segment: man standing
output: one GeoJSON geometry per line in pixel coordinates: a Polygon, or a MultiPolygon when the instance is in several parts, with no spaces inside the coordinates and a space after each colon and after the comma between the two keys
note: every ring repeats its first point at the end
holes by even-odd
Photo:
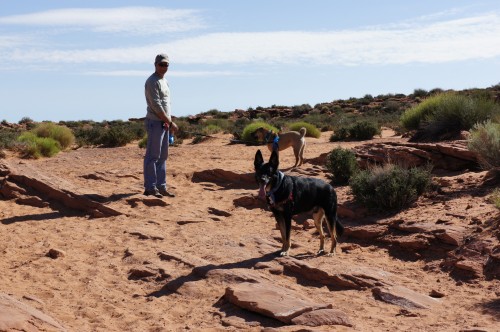
{"type": "Polygon", "coordinates": [[[164,77],[169,67],[169,57],[165,54],[158,54],[155,59],[155,72],[146,80],[145,87],[145,94],[147,105],[147,114],[145,120],[145,125],[147,133],[147,141],[146,152],[144,158],[144,195],[152,195],[159,198],[164,196],[175,197],[175,195],[167,190],[166,177],[166,161],[168,157],[169,135],[170,131],[174,132],[179,129],[176,124],[172,121],[170,107],[170,91],[168,83],[164,77]]]}

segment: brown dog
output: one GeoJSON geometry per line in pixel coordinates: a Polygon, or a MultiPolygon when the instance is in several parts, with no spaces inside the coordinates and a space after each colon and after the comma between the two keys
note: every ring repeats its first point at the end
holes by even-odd
{"type": "Polygon", "coordinates": [[[296,161],[294,167],[302,165],[303,161],[303,155],[306,144],[305,138],[306,132],[306,128],[302,127],[299,132],[295,131],[291,131],[283,133],[277,134],[265,128],[261,127],[254,132],[254,137],[261,142],[267,143],[267,146],[271,152],[276,149],[275,139],[277,135],[279,138],[277,142],[277,150],[281,151],[290,147],[293,147],[294,152],[296,161]]]}

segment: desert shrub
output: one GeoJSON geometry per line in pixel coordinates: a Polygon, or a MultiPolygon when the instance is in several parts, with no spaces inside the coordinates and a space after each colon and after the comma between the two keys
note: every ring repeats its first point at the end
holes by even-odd
{"type": "Polygon", "coordinates": [[[236,138],[241,138],[244,128],[252,121],[245,117],[243,117],[235,120],[233,124],[233,130],[232,132],[236,138]]]}
{"type": "Polygon", "coordinates": [[[128,128],[121,126],[114,126],[105,130],[99,138],[98,143],[104,147],[117,147],[124,146],[129,143],[133,141],[136,137],[132,131],[128,128]]]}
{"type": "MultiPolygon", "coordinates": [[[[216,118],[218,119],[209,119],[200,126],[205,127],[212,126],[212,129],[208,129],[209,131],[215,129],[216,126],[219,130],[212,133],[222,132],[227,133],[233,132],[234,125],[235,124],[227,119],[220,118],[216,118]]],[[[202,129],[203,132],[206,132],[206,129],[202,129]]]]}
{"type": "Polygon", "coordinates": [[[431,173],[430,167],[426,168],[420,168],[416,167],[408,169],[392,164],[388,164],[384,166],[376,166],[370,169],[361,171],[353,175],[349,182],[350,187],[355,198],[359,202],[371,208],[375,208],[391,210],[398,210],[408,206],[413,202],[430,187],[431,181],[431,173]]]}
{"type": "Polygon", "coordinates": [[[490,202],[498,209],[500,209],[500,190],[499,188],[495,188],[492,193],[490,197],[489,198],[489,202],[490,202]]]}
{"type": "Polygon", "coordinates": [[[326,167],[329,173],[331,173],[331,177],[334,182],[339,184],[343,184],[347,183],[352,176],[359,170],[355,154],[351,150],[338,147],[334,149],[328,154],[326,162],[326,167]]]}
{"type": "Polygon", "coordinates": [[[139,140],[138,144],[139,148],[146,148],[147,144],[147,134],[140,140],[139,140]]]}
{"type": "Polygon", "coordinates": [[[297,122],[289,124],[289,130],[294,131],[298,131],[303,127],[307,128],[306,129],[306,137],[311,137],[318,138],[322,135],[320,131],[317,127],[312,124],[306,122],[300,121],[302,122],[297,122]]]}
{"type": "Polygon", "coordinates": [[[496,167],[500,167],[500,123],[496,123],[489,121],[483,123],[479,123],[474,126],[470,133],[471,134],[468,141],[468,146],[469,150],[477,152],[479,161],[484,168],[489,169],[496,167]]]}
{"type": "Polygon", "coordinates": [[[106,130],[103,126],[96,125],[90,126],[79,127],[73,130],[75,136],[76,144],[80,146],[96,146],[101,144],[100,141],[106,130]]]}
{"type": "MultiPolygon", "coordinates": [[[[319,110],[315,109],[308,114],[304,117],[303,116],[303,121],[309,123],[313,125],[321,130],[321,132],[333,130],[334,126],[335,119],[334,117],[327,114],[322,114],[319,110]]],[[[322,107],[326,107],[328,106],[324,106],[322,107]]]]}
{"type": "Polygon", "coordinates": [[[20,136],[21,132],[8,128],[6,128],[0,127],[0,149],[4,148],[5,149],[10,149],[16,142],[18,137],[20,136]]]}
{"type": "Polygon", "coordinates": [[[30,130],[36,127],[36,123],[30,118],[28,117],[24,117],[18,122],[18,124],[25,125],[27,130],[30,130]]]}
{"type": "Polygon", "coordinates": [[[308,104],[301,104],[303,105],[298,105],[292,106],[292,112],[291,116],[294,118],[296,118],[300,117],[305,114],[309,113],[312,109],[312,107],[308,104]]]}
{"type": "Polygon", "coordinates": [[[379,126],[375,122],[369,121],[361,121],[356,123],[348,129],[349,133],[349,138],[354,139],[361,140],[372,139],[375,134],[380,134],[381,130],[379,126]]]}
{"type": "Polygon", "coordinates": [[[433,96],[426,99],[421,103],[405,112],[401,117],[401,121],[404,127],[409,130],[419,129],[418,135],[414,136],[413,140],[423,141],[426,140],[436,140],[444,138],[452,138],[460,133],[461,130],[470,130],[476,123],[486,121],[496,116],[500,113],[500,106],[494,103],[491,99],[479,98],[474,98],[470,96],[450,92],[433,96]]]}
{"type": "Polygon", "coordinates": [[[386,112],[390,113],[394,113],[399,112],[402,106],[401,102],[400,102],[393,100],[385,100],[382,104],[382,109],[386,112]]]}
{"type": "Polygon", "coordinates": [[[202,130],[204,134],[209,135],[218,133],[223,132],[223,129],[217,125],[213,124],[212,124],[205,126],[202,130]]]}
{"type": "Polygon", "coordinates": [[[242,136],[242,140],[250,144],[258,144],[259,142],[253,137],[253,133],[259,128],[262,127],[275,132],[279,132],[277,128],[271,125],[264,122],[255,122],[246,126],[243,131],[242,136]]]}
{"type": "Polygon", "coordinates": [[[426,90],[418,88],[419,89],[414,89],[413,95],[415,96],[413,97],[421,97],[419,98],[427,97],[428,93],[426,90]]]}
{"type": "Polygon", "coordinates": [[[438,111],[437,110],[443,99],[447,98],[447,94],[441,94],[426,99],[419,104],[411,108],[403,113],[401,117],[401,122],[404,128],[408,130],[415,130],[419,128],[421,123],[438,111]]]}
{"type": "Polygon", "coordinates": [[[342,141],[343,140],[347,139],[349,135],[349,131],[348,128],[344,127],[339,127],[341,128],[336,129],[332,135],[330,137],[330,142],[342,141]]]}
{"type": "Polygon", "coordinates": [[[61,147],[59,142],[54,139],[50,137],[41,137],[37,136],[34,132],[29,131],[24,133],[19,136],[18,141],[22,143],[20,147],[20,150],[24,158],[33,158],[37,159],[41,157],[51,157],[60,152],[61,147]]]}
{"type": "Polygon", "coordinates": [[[32,130],[33,134],[38,137],[45,138],[51,138],[59,142],[61,149],[65,149],[69,147],[74,143],[75,139],[73,132],[69,128],[65,126],[61,126],[51,122],[45,122],[39,124],[32,130]]]}

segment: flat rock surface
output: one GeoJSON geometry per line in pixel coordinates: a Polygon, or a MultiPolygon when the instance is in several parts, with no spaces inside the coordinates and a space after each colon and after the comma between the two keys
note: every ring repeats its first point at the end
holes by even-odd
{"type": "MultiPolygon", "coordinates": [[[[487,331],[497,331],[500,293],[498,262],[498,210],[487,201],[492,187],[482,186],[485,171],[438,171],[432,181],[438,190],[422,196],[409,208],[399,212],[370,212],[355,202],[348,186],[337,186],[338,201],[343,208],[340,218],[346,229],[334,257],[318,256],[319,238],[307,215],[297,217],[292,225],[290,259],[298,264],[285,265],[275,254],[281,246],[280,233],[267,207],[255,198],[258,192],[252,177],[254,155],[260,147],[266,160],[271,155],[266,147],[229,144],[232,135],[218,134],[197,145],[188,140],[169,150],[168,173],[169,187],[177,197],[159,199],[143,196],[142,177],[143,151],[135,143],[119,148],[83,148],[67,151],[48,159],[24,160],[10,155],[0,161],[0,187],[8,175],[3,162],[17,170],[34,169],[39,176],[33,178],[121,213],[97,217],[91,213],[58,203],[48,194],[9,180],[5,191],[18,196],[0,198],[0,291],[46,314],[70,331],[307,331],[457,331],[479,327],[487,331]],[[353,327],[343,325],[296,325],[240,307],[225,299],[226,289],[243,283],[272,285],[269,291],[286,289],[312,304],[329,305],[346,315],[335,318],[340,323],[346,316],[353,327]],[[422,296],[440,296],[438,306],[410,310],[385,301],[372,292],[374,288],[386,289],[399,285],[422,296]],[[355,287],[339,287],[321,282],[324,276],[341,278],[355,287]],[[51,248],[64,255],[49,256],[51,248]]],[[[287,174],[316,177],[329,181],[321,160],[336,147],[351,148],[372,143],[406,143],[405,139],[388,132],[369,141],[329,143],[332,132],[324,132],[319,139],[307,138],[304,165],[293,171],[294,157],[291,149],[280,152],[280,167],[287,174]]],[[[309,315],[307,320],[331,324],[319,309],[289,319],[309,315]]],[[[447,153],[463,153],[457,148],[447,153]]]]}

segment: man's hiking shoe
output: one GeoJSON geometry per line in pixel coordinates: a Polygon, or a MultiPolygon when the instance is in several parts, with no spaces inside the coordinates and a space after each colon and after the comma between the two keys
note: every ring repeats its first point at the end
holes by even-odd
{"type": "Polygon", "coordinates": [[[170,192],[165,188],[159,188],[158,191],[161,195],[169,197],[175,197],[175,194],[171,192],[170,192]]]}
{"type": "Polygon", "coordinates": [[[156,188],[152,190],[145,190],[143,194],[143,195],[148,196],[154,196],[158,198],[162,198],[163,196],[156,188]]]}

